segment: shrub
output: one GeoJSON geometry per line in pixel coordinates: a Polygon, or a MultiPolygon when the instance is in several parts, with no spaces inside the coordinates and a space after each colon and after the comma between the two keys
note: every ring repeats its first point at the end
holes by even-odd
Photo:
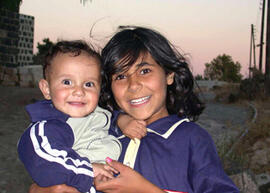
{"type": "Polygon", "coordinates": [[[265,78],[263,74],[259,71],[256,69],[252,69],[252,78],[245,79],[240,82],[240,94],[241,98],[251,100],[253,100],[257,98],[264,98],[265,94],[264,86],[265,78]]]}

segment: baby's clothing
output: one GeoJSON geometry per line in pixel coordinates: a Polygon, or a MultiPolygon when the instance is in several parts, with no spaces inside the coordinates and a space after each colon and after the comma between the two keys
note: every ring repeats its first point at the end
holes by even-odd
{"type": "Polygon", "coordinates": [[[80,118],[72,118],[60,111],[54,108],[50,100],[44,100],[36,103],[28,105],[26,109],[31,118],[31,123],[20,139],[18,146],[19,157],[32,178],[40,186],[45,187],[60,184],[64,184],[75,187],[81,192],[85,192],[94,191],[93,184],[93,169],[91,163],[99,162],[104,163],[107,156],[117,160],[121,152],[121,145],[117,139],[113,136],[108,134],[108,130],[110,126],[111,113],[104,109],[98,107],[88,116],[80,118]]]}

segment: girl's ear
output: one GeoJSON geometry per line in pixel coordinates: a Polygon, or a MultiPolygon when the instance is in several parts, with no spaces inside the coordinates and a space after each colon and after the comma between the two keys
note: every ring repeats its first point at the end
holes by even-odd
{"type": "Polygon", "coordinates": [[[48,81],[44,79],[41,79],[39,82],[39,87],[45,99],[49,100],[51,99],[49,85],[48,81]]]}
{"type": "Polygon", "coordinates": [[[174,80],[174,72],[173,72],[167,75],[167,85],[169,85],[173,84],[174,80]]]}

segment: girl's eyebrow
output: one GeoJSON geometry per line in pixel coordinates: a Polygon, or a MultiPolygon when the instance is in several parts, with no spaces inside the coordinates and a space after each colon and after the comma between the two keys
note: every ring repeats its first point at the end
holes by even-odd
{"type": "Polygon", "coordinates": [[[138,68],[143,66],[148,65],[152,66],[154,64],[150,64],[147,62],[143,62],[145,61],[142,62],[137,64],[136,67],[138,68]]]}
{"type": "MultiPolygon", "coordinates": [[[[143,62],[137,64],[133,64],[136,65],[136,70],[134,71],[136,71],[140,68],[144,66],[153,66],[153,64],[149,64],[148,62],[141,61],[143,62]]],[[[118,73],[112,74],[114,75],[112,76],[117,75],[127,72],[124,70],[118,73]]]]}
{"type": "Polygon", "coordinates": [[[142,61],[141,63],[136,64],[136,71],[140,69],[141,67],[148,66],[153,66],[155,65],[147,62],[142,61]]]}

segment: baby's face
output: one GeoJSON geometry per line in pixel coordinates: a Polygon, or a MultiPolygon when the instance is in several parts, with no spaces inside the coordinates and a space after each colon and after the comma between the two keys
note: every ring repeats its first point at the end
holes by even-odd
{"type": "Polygon", "coordinates": [[[43,92],[45,99],[51,99],[55,107],[59,110],[73,117],[83,117],[93,112],[96,107],[97,106],[100,92],[101,77],[100,72],[100,65],[96,58],[87,55],[83,50],[80,55],[73,57],[69,53],[63,54],[59,54],[52,60],[49,72],[48,82],[48,87],[47,91],[43,92]]]}

